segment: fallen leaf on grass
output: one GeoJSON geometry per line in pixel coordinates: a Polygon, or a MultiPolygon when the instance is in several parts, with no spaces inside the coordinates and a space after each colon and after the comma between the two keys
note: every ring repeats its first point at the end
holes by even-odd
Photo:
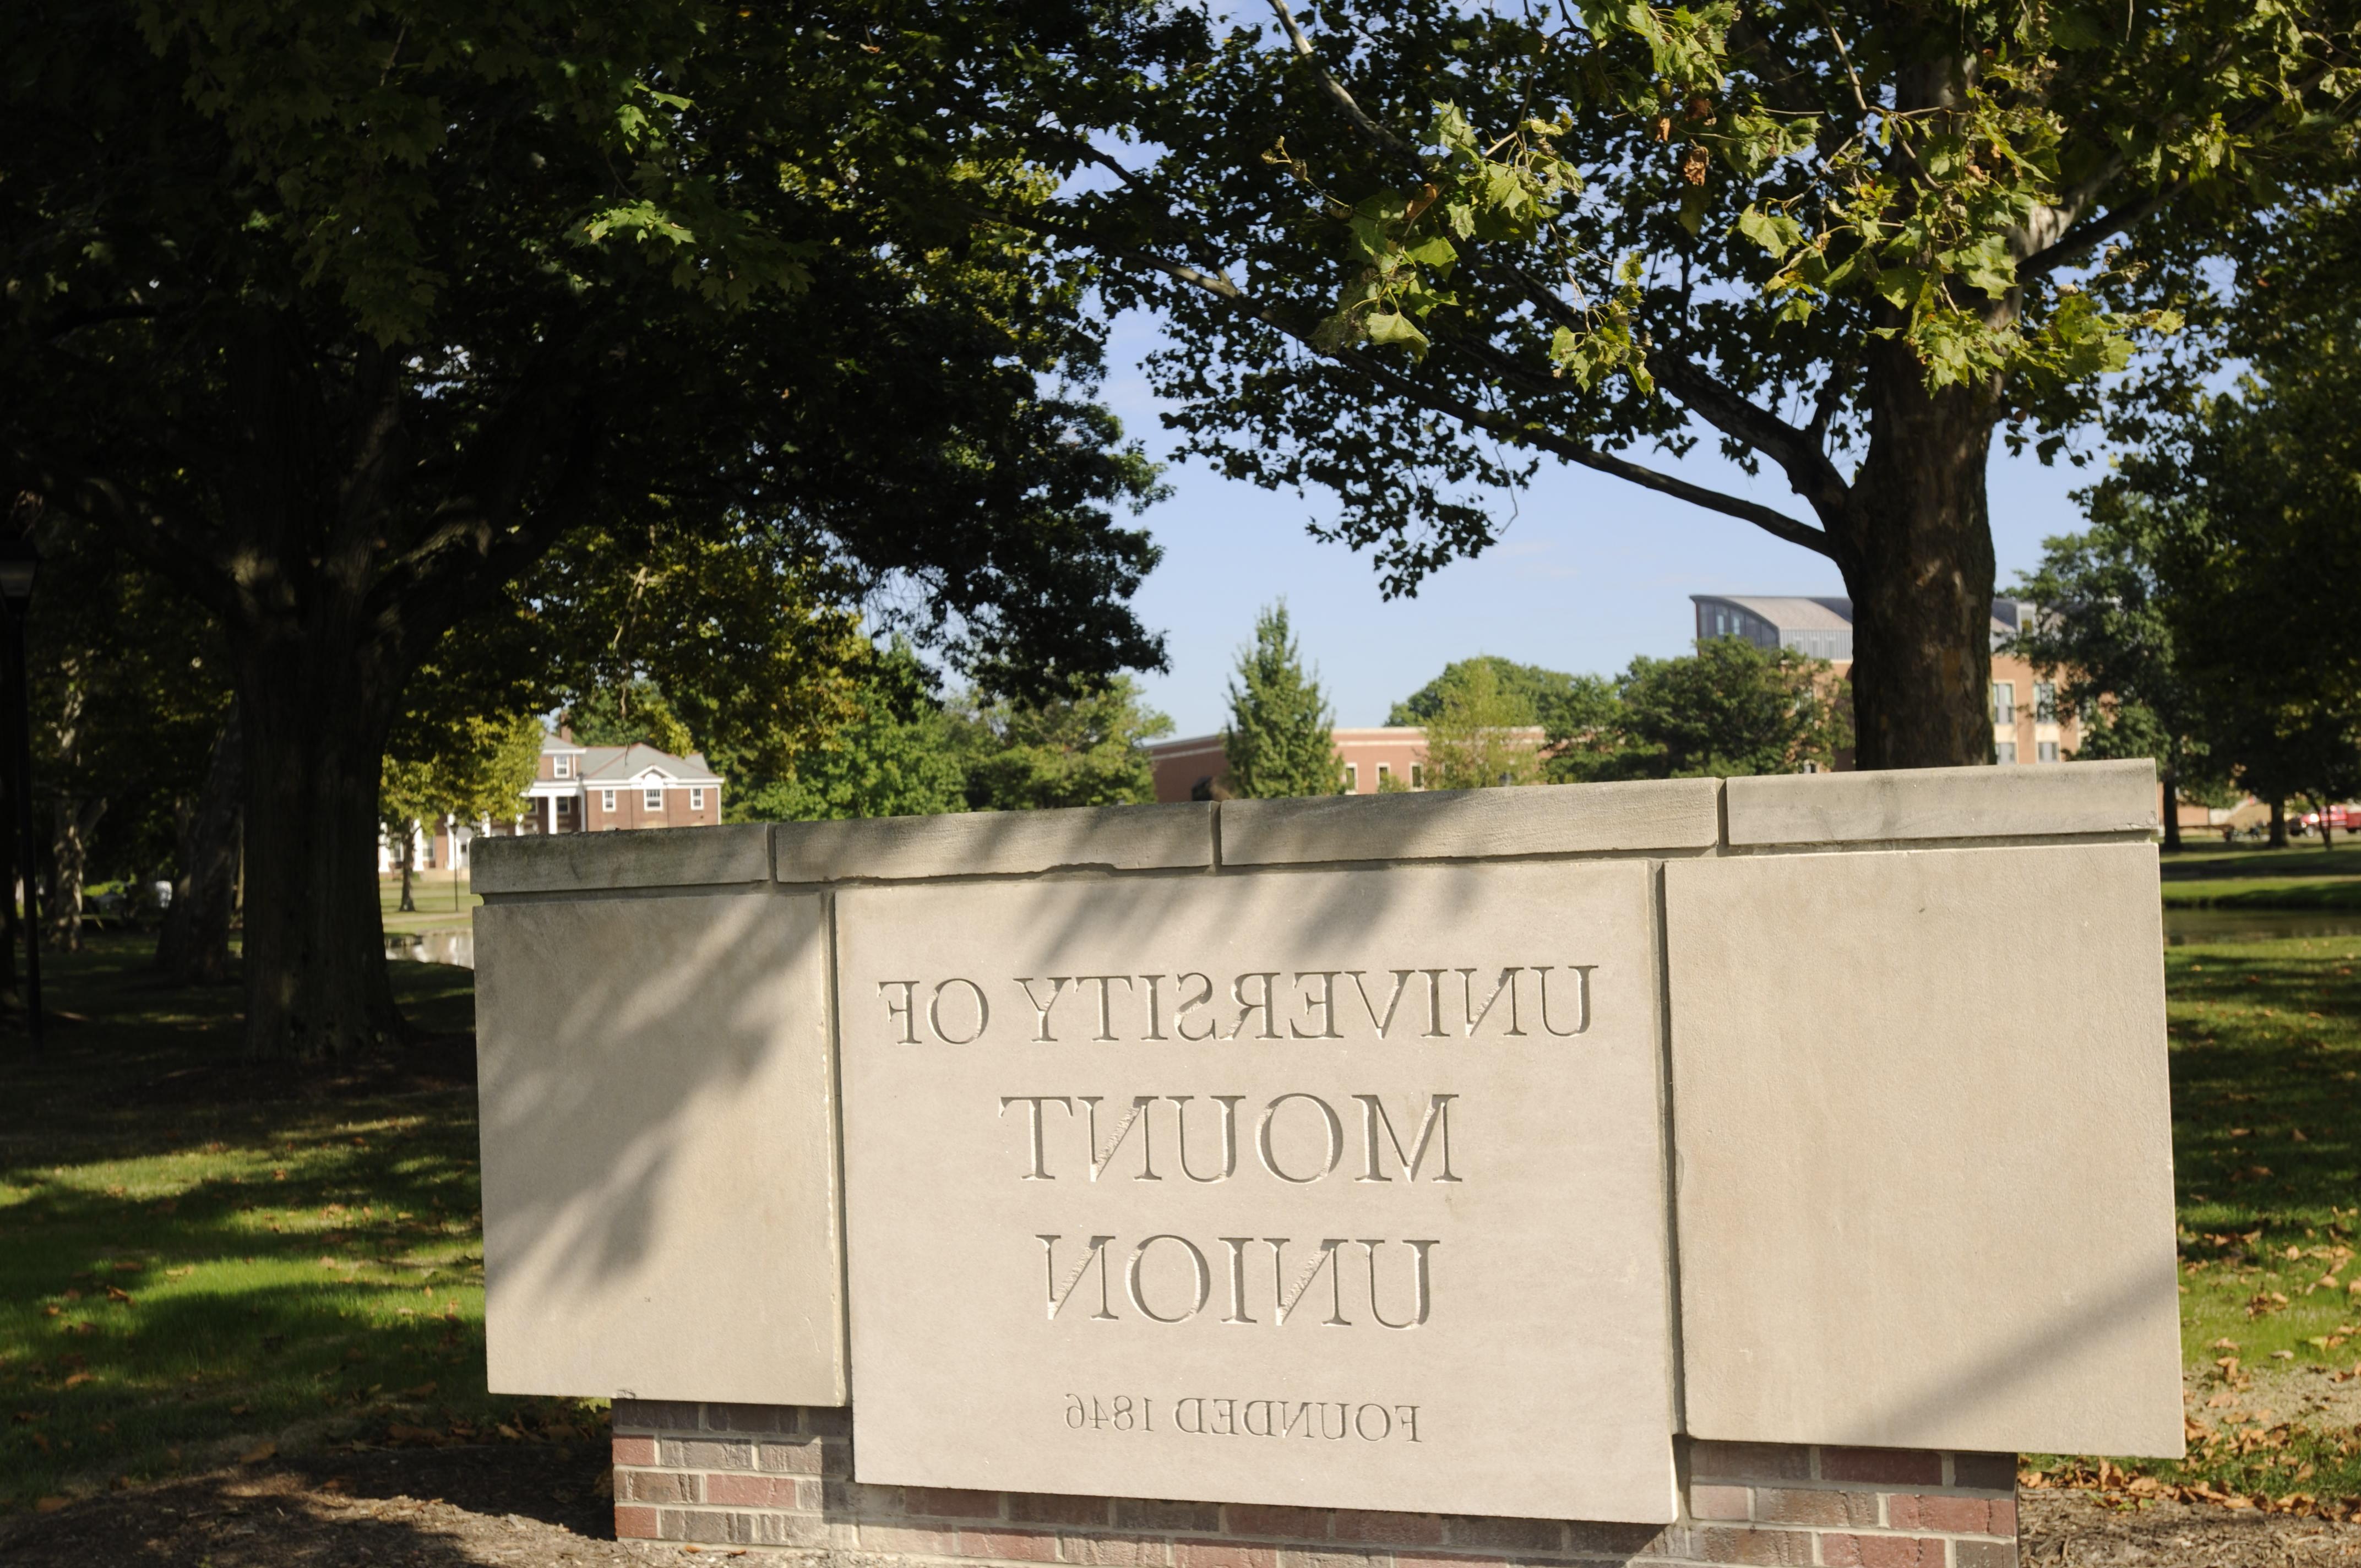
{"type": "Polygon", "coordinates": [[[66,1497],[51,1496],[38,1498],[35,1504],[36,1512],[44,1514],[56,1512],[71,1505],[71,1499],[66,1497]]]}
{"type": "Polygon", "coordinates": [[[389,1425],[388,1435],[393,1442],[437,1444],[445,1441],[443,1433],[434,1430],[411,1424],[396,1422],[389,1425]]]}
{"type": "Polygon", "coordinates": [[[258,1464],[274,1456],[276,1453],[275,1441],[266,1439],[248,1451],[238,1456],[237,1463],[244,1464],[258,1464]]]}
{"type": "Polygon", "coordinates": [[[423,1398],[434,1395],[438,1385],[434,1381],[428,1381],[419,1386],[402,1391],[407,1397],[423,1398]]]}
{"type": "Polygon", "coordinates": [[[109,1300],[129,1305],[134,1303],[134,1298],[127,1292],[118,1287],[109,1287],[106,1294],[109,1300]]]}
{"type": "Polygon", "coordinates": [[[92,1380],[93,1375],[87,1371],[79,1371],[69,1376],[64,1381],[63,1387],[71,1388],[92,1380]]]}

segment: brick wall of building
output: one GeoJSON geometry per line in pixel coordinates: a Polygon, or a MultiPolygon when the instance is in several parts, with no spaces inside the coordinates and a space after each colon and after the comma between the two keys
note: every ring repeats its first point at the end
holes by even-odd
{"type": "Polygon", "coordinates": [[[620,1538],[799,1552],[854,1552],[917,1563],[1105,1565],[1109,1568],[1489,1568],[1493,1565],[1816,1564],[1838,1568],[2006,1568],[2016,1563],[2014,1455],[1684,1442],[1678,1451],[1684,1517],[1664,1527],[857,1485],[851,1481],[851,1412],[837,1409],[617,1399],[614,1409],[615,1517],[620,1538]]]}

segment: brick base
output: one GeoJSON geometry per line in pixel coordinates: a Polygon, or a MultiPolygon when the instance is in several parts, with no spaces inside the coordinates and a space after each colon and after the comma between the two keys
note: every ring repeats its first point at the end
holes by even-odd
{"type": "Polygon", "coordinates": [[[2014,1455],[1681,1441],[1676,1451],[1684,1503],[1681,1520],[1665,1527],[856,1485],[851,1480],[851,1414],[841,1409],[618,1399],[614,1407],[615,1514],[618,1537],[808,1552],[835,1551],[965,1563],[1109,1565],[1113,1568],[1483,1568],[1509,1564],[1810,1564],[1843,1568],[2012,1568],[2016,1563],[2014,1455]]]}

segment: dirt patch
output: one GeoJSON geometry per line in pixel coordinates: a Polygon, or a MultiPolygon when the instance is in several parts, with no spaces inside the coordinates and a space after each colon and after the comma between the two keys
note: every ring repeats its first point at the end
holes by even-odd
{"type": "Polygon", "coordinates": [[[2290,1565],[2361,1563],[2361,1526],[2169,1501],[2147,1503],[2135,1509],[2114,1510],[2089,1492],[2019,1491],[2021,1568],[2096,1568],[2137,1563],[2158,1568],[2287,1568],[2290,1565]]]}
{"type": "Polygon", "coordinates": [[[496,1563],[510,1568],[576,1568],[686,1559],[677,1551],[612,1541],[610,1504],[601,1490],[610,1462],[606,1443],[500,1445],[312,1455],[262,1467],[226,1470],[90,1500],[50,1513],[0,1519],[0,1562],[11,1568],[299,1568],[377,1564],[442,1568],[496,1563]]]}

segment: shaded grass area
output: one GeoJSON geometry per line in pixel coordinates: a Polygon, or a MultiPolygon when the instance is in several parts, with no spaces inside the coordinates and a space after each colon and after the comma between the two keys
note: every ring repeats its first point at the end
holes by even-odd
{"type": "Polygon", "coordinates": [[[79,955],[49,956],[52,1005],[82,1020],[53,1025],[47,1057],[31,1059],[20,1032],[0,1036],[0,1512],[289,1449],[339,1443],[434,1442],[527,1431],[588,1431],[588,1409],[483,1393],[482,1286],[474,1094],[467,1052],[447,1036],[472,1026],[472,975],[423,963],[393,965],[392,981],[414,1019],[447,1036],[417,1058],[356,1064],[329,1078],[242,1062],[236,988],[170,991],[145,982],[146,938],[100,935],[79,955]]]}
{"type": "MultiPolygon", "coordinates": [[[[2190,1456],[2182,1462],[2122,1460],[2109,1478],[2115,1486],[2194,1486],[2235,1497],[2354,1501],[2361,1497],[2361,1270],[2354,1266],[2361,1190],[2361,938],[2348,936],[2178,948],[2166,952],[2185,1361],[2194,1375],[2189,1413],[2190,1456]]],[[[2103,1476],[2096,1461],[2037,1460],[2033,1468],[2088,1482],[2103,1476]]]]}

